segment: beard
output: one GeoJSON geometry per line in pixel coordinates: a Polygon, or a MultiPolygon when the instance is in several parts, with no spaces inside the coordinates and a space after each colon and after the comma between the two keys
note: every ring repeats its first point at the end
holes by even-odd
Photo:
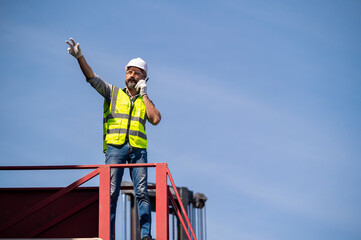
{"type": "Polygon", "coordinates": [[[135,79],[134,78],[130,78],[125,81],[126,86],[130,89],[133,89],[135,87],[137,83],[135,79]]]}

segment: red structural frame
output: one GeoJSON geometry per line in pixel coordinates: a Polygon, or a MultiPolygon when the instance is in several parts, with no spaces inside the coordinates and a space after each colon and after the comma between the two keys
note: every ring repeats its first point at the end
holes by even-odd
{"type": "MultiPolygon", "coordinates": [[[[17,216],[0,226],[0,232],[5,230],[46,206],[52,202],[96,176],[99,175],[99,238],[106,240],[110,240],[110,168],[117,168],[152,167],[156,167],[156,182],[155,186],[156,192],[156,240],[169,240],[169,199],[186,234],[188,239],[192,240],[191,236],[192,234],[193,240],[197,239],[194,232],[180,197],[173,179],[166,163],[149,163],[147,164],[120,164],[98,165],[73,165],[51,166],[1,166],[0,170],[54,170],[77,169],[96,169],[91,172],[34,206],[27,210],[18,214],[17,216]],[[175,193],[177,201],[173,198],[168,185],[168,178],[175,193]],[[179,205],[180,209],[177,206],[179,205]]],[[[35,235],[48,227],[44,225],[33,231],[35,235]]],[[[61,221],[61,215],[59,219],[55,219],[54,222],[61,221]]],[[[93,198],[87,201],[96,201],[93,198]]]]}

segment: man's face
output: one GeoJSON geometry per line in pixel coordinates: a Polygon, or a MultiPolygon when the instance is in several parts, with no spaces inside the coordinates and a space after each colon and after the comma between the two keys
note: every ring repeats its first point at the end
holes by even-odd
{"type": "Polygon", "coordinates": [[[142,70],[136,67],[129,67],[127,71],[126,72],[126,80],[125,82],[127,87],[130,89],[134,88],[138,81],[144,78],[142,70]]]}

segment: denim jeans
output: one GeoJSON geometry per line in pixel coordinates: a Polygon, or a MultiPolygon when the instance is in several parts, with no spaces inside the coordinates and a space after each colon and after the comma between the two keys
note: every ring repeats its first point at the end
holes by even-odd
{"type": "MultiPolygon", "coordinates": [[[[151,236],[151,206],[148,193],[147,185],[147,168],[142,167],[138,168],[130,168],[130,174],[133,182],[136,199],[137,199],[141,233],[142,238],[146,236],[151,236]]],[[[147,150],[133,147],[127,142],[122,145],[117,146],[108,144],[106,154],[106,164],[115,164],[136,163],[147,163],[147,150]]],[[[111,234],[110,239],[115,240],[115,226],[116,210],[124,169],[125,168],[111,168],[111,234]]]]}

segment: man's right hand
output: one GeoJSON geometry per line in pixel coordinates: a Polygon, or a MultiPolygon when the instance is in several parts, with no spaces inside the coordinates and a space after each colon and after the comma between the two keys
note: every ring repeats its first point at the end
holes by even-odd
{"type": "Polygon", "coordinates": [[[71,43],[67,40],[66,42],[70,47],[67,49],[69,54],[70,54],[76,58],[77,59],[81,57],[82,56],[82,52],[80,48],[79,43],[76,43],[73,38],[70,38],[71,43]]]}

